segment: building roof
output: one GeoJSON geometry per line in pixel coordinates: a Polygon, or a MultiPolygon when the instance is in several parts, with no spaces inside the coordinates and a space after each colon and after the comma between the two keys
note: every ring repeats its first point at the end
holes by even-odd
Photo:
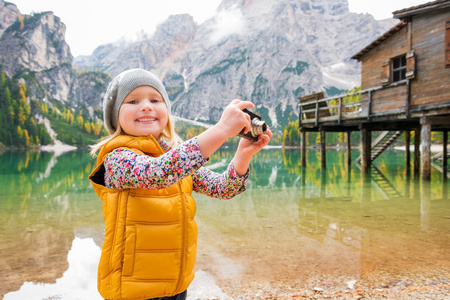
{"type": "Polygon", "coordinates": [[[393,13],[393,17],[395,18],[402,19],[411,17],[411,16],[419,14],[424,13],[438,9],[446,8],[450,7],[450,0],[436,0],[438,1],[434,1],[404,9],[395,11],[393,13]]]}
{"type": "Polygon", "coordinates": [[[405,26],[406,26],[412,16],[423,13],[439,9],[446,8],[450,7],[450,0],[438,0],[423,4],[395,11],[393,13],[394,18],[397,18],[401,20],[400,22],[384,34],[353,56],[352,55],[352,59],[356,59],[358,60],[364,55],[371,50],[405,26]]]}
{"type": "Polygon", "coordinates": [[[400,22],[370,44],[353,56],[352,55],[352,59],[356,59],[358,60],[365,54],[371,50],[398,31],[407,25],[407,22],[400,21],[402,22],[400,22]]]}

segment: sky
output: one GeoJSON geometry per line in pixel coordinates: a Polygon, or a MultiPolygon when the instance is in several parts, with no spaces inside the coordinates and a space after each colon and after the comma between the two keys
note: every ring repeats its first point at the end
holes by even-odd
{"type": "MultiPolygon", "coordinates": [[[[66,41],[70,47],[72,53],[75,57],[81,55],[90,55],[100,45],[116,41],[123,37],[130,39],[137,39],[143,33],[152,34],[159,23],[165,21],[169,15],[185,13],[189,13],[194,19],[199,24],[214,16],[221,0],[129,0],[123,1],[95,0],[8,0],[16,5],[22,14],[38,13],[45,11],[51,11],[62,20],[66,27],[66,41]]],[[[370,13],[375,19],[380,20],[392,17],[392,12],[401,9],[429,2],[430,0],[349,0],[349,11],[356,13],[370,13]]]]}

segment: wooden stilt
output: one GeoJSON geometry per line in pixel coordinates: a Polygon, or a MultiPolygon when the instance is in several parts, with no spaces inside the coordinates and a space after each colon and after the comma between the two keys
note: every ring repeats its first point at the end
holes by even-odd
{"type": "Polygon", "coordinates": [[[405,183],[405,187],[404,194],[406,199],[410,199],[411,193],[411,182],[412,180],[410,176],[408,177],[407,175],[405,183]]]}
{"type": "Polygon", "coordinates": [[[421,173],[422,180],[424,180],[429,181],[431,177],[430,175],[431,169],[431,124],[429,123],[424,123],[423,125],[422,123],[421,136],[421,150],[422,154],[421,165],[422,168],[421,173]]]}
{"type": "Polygon", "coordinates": [[[322,169],[326,169],[326,132],[322,130],[320,132],[320,145],[321,163],[321,167],[322,169]]]}
{"type": "Polygon", "coordinates": [[[301,130],[301,165],[302,167],[306,167],[306,131],[301,130]]]}
{"type": "Polygon", "coordinates": [[[350,197],[351,197],[352,185],[352,179],[351,172],[352,174],[351,166],[348,166],[347,177],[347,196],[350,197]]]}
{"type": "Polygon", "coordinates": [[[362,172],[364,173],[368,173],[371,165],[371,132],[367,129],[362,127],[361,132],[361,142],[362,146],[361,159],[361,164],[362,172]]]}
{"type": "Polygon", "coordinates": [[[321,199],[325,199],[326,197],[326,182],[327,184],[326,175],[326,169],[324,168],[322,168],[320,172],[321,177],[320,180],[320,197],[321,199]]]}
{"type": "Polygon", "coordinates": [[[305,198],[306,196],[306,168],[302,167],[301,170],[301,182],[302,198],[305,198]]]}
{"type": "Polygon", "coordinates": [[[414,130],[414,172],[414,176],[415,178],[419,178],[420,164],[420,146],[421,140],[420,131],[418,128],[414,130]]]}
{"type": "Polygon", "coordinates": [[[349,131],[346,132],[347,146],[347,165],[350,166],[351,164],[351,132],[349,131]]]}
{"type": "Polygon", "coordinates": [[[411,165],[410,148],[410,131],[408,130],[406,131],[405,132],[405,148],[406,146],[405,153],[405,159],[406,171],[406,175],[409,177],[411,174],[411,168],[410,163],[411,165]]]}

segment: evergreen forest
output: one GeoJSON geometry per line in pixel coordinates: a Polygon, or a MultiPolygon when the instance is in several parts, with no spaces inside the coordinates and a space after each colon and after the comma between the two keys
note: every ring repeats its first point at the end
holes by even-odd
{"type": "Polygon", "coordinates": [[[66,144],[78,146],[86,146],[93,143],[101,137],[106,135],[106,131],[103,127],[101,120],[101,113],[98,109],[94,113],[94,118],[90,118],[87,108],[84,106],[76,110],[67,107],[58,101],[34,99],[30,97],[30,93],[24,81],[20,79],[17,81],[9,78],[3,70],[0,74],[0,148],[31,148],[45,145],[54,144],[54,137],[66,144]],[[51,137],[49,132],[53,130],[56,136],[51,137]],[[47,123],[49,128],[45,128],[47,123]]]}
{"type": "MultiPolygon", "coordinates": [[[[108,134],[102,123],[102,113],[99,108],[95,109],[93,119],[90,115],[86,106],[82,105],[77,109],[70,108],[55,100],[48,100],[32,99],[29,91],[23,80],[15,80],[10,78],[2,71],[0,75],[0,148],[30,148],[54,144],[55,137],[63,143],[80,147],[86,147],[95,143],[108,134]],[[53,131],[56,136],[48,134],[53,131]]],[[[275,131],[271,141],[271,145],[280,145],[286,147],[300,147],[299,119],[288,123],[279,133],[275,131]]],[[[203,132],[205,128],[178,121],[176,125],[176,131],[184,141],[203,132]]],[[[328,133],[326,137],[327,146],[344,146],[346,142],[346,133],[328,133]]],[[[306,136],[306,145],[313,146],[320,144],[320,133],[310,132],[306,136]]],[[[441,132],[432,132],[432,143],[441,143],[443,138],[441,132]]],[[[351,135],[351,146],[358,146],[361,138],[357,133],[351,135]]],[[[237,145],[238,137],[228,140],[225,146],[237,145]]],[[[358,96],[350,96],[344,101],[351,102],[356,102],[360,100],[358,96]]],[[[404,139],[402,134],[397,143],[402,143],[404,139]]],[[[360,89],[360,88],[347,92],[352,93],[360,89]]],[[[378,136],[375,131],[373,137],[378,136]]],[[[332,106],[333,102],[328,104],[332,106]]]]}

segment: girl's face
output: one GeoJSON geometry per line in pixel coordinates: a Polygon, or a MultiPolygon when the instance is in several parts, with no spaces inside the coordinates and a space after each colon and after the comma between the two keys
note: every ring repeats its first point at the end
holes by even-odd
{"type": "Polygon", "coordinates": [[[129,135],[138,136],[147,136],[151,134],[154,138],[158,140],[162,132],[168,123],[168,112],[167,107],[162,96],[155,88],[148,86],[139,86],[129,93],[124,100],[119,110],[119,123],[124,132],[129,135]]]}

